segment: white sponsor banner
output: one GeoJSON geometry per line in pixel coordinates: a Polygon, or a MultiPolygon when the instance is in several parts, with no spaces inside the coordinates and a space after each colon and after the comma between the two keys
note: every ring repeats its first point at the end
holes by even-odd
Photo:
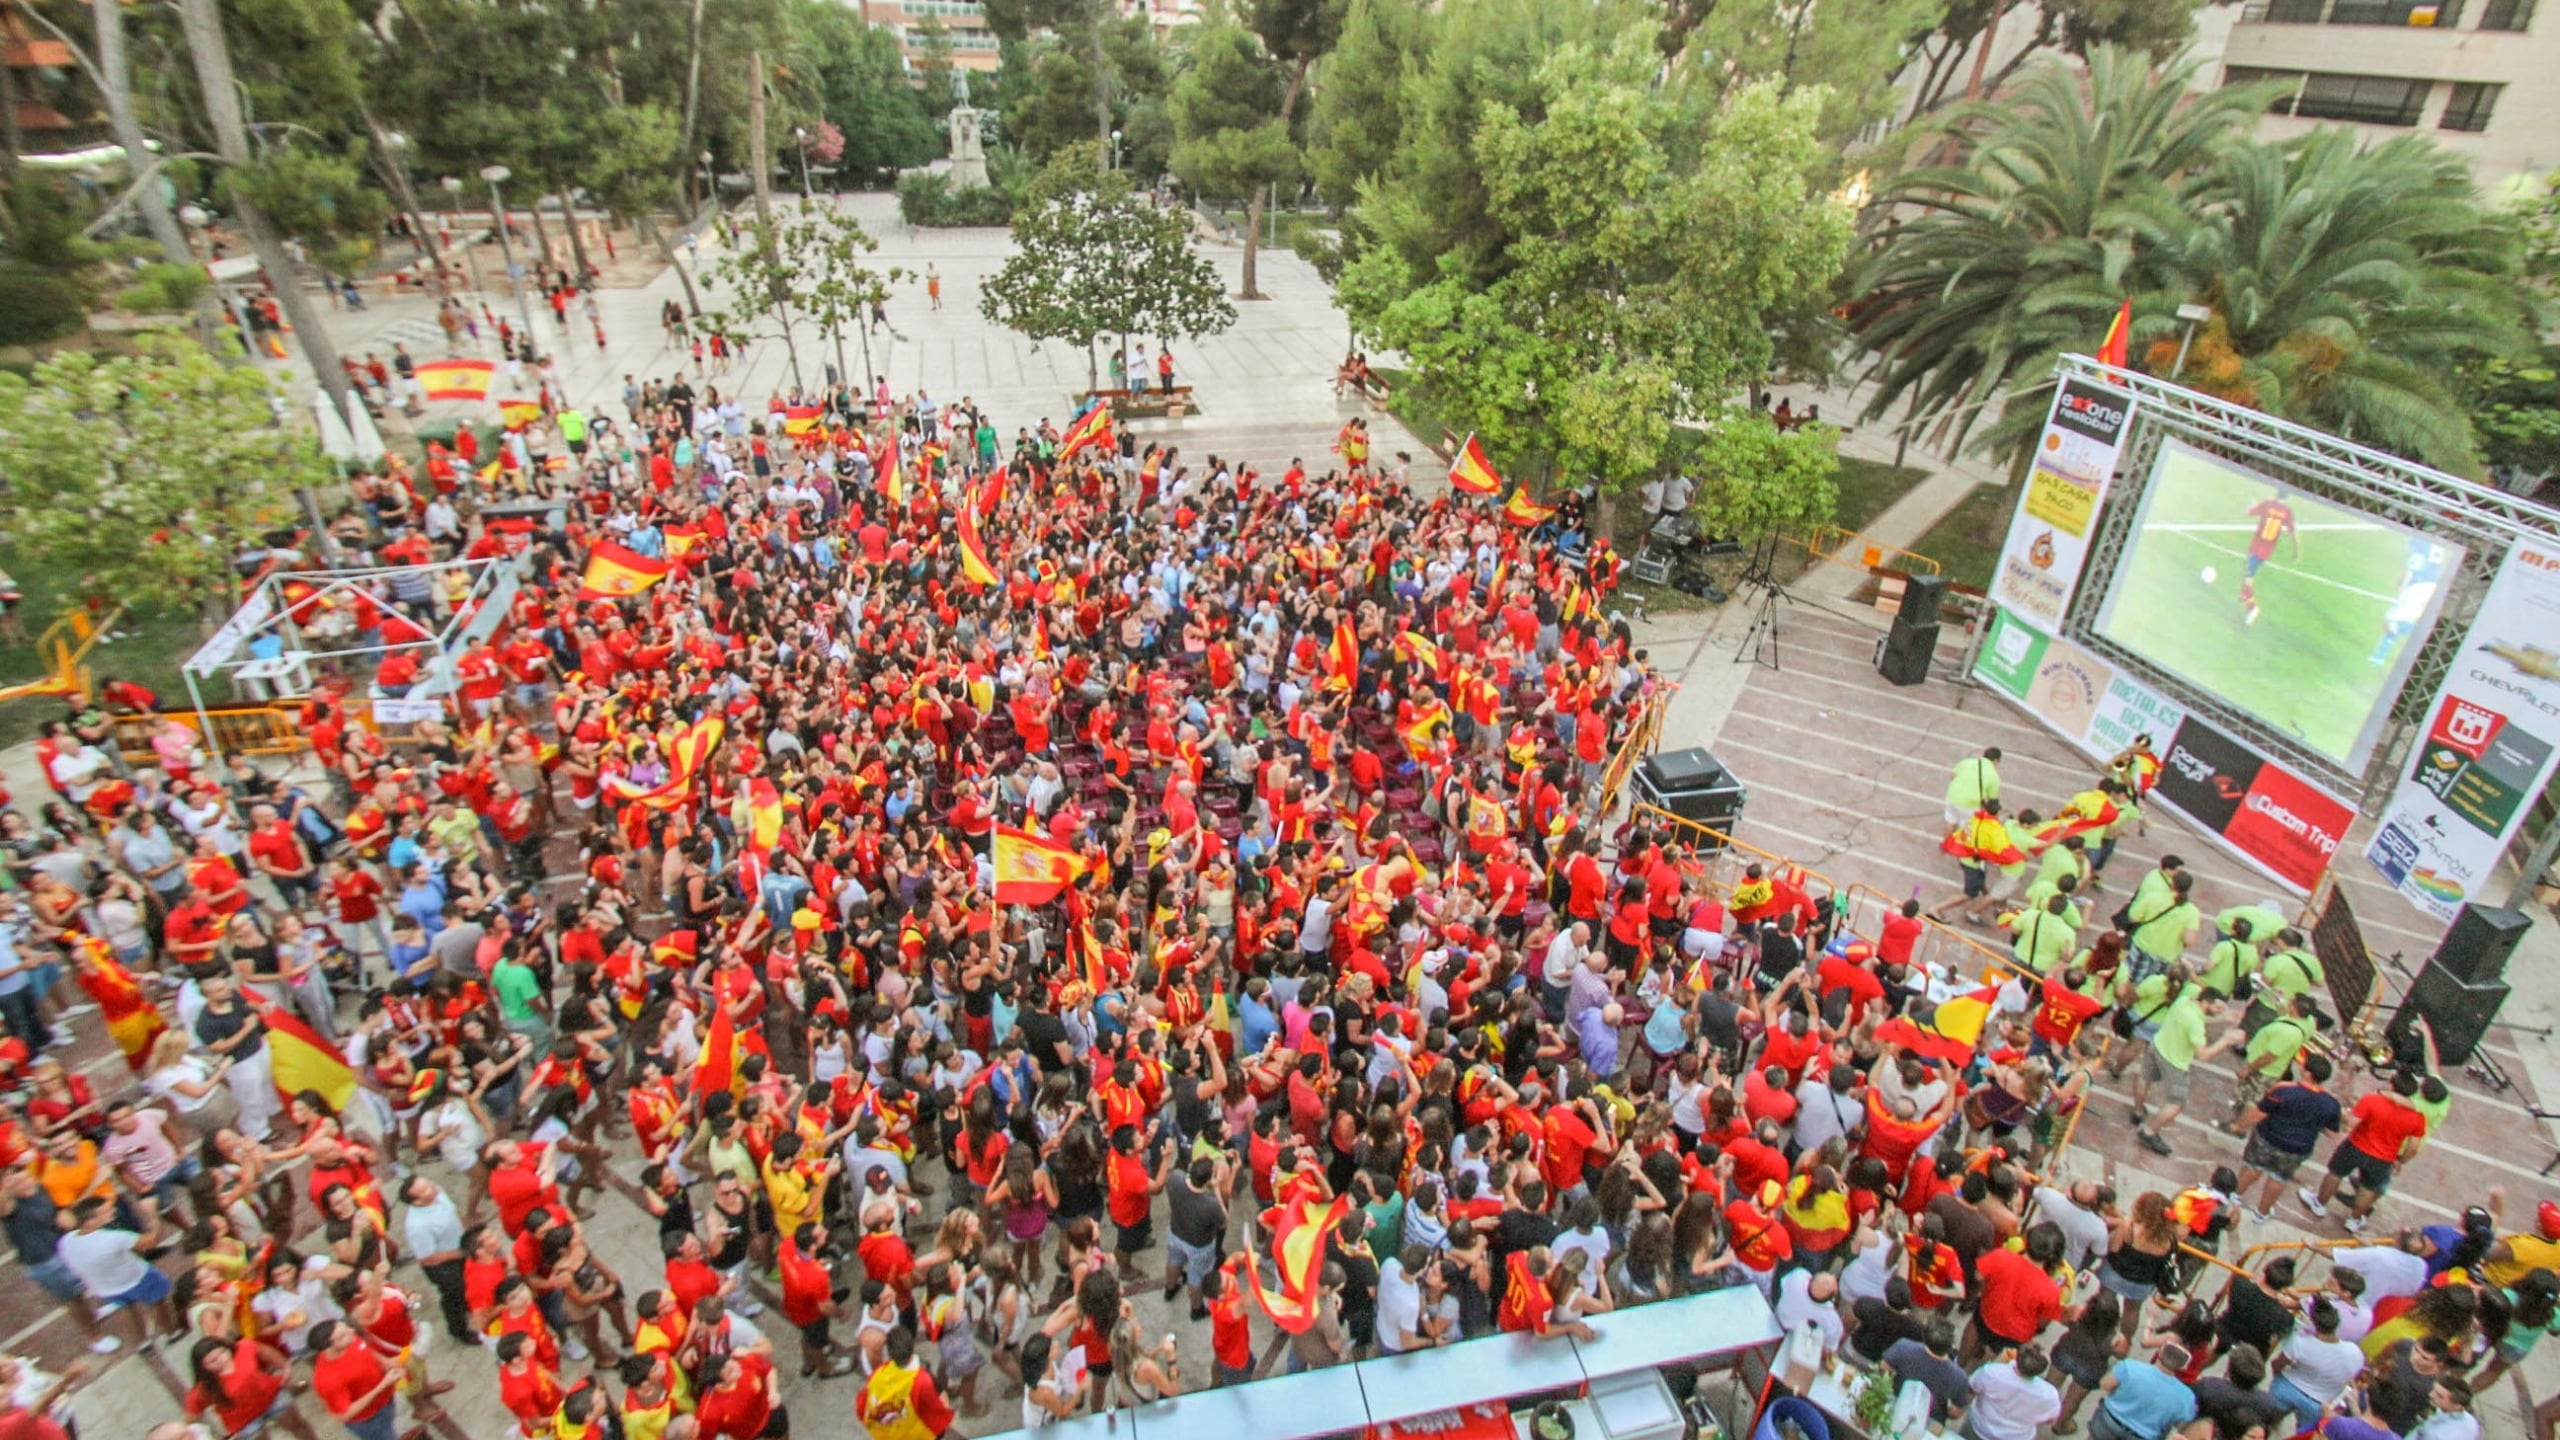
{"type": "Polygon", "coordinates": [[[2560,545],[2522,540],[2509,552],[2435,698],[2365,857],[2413,904],[2449,921],[2465,901],[2477,901],[2513,835],[2552,774],[2560,746],[2560,545]]]}
{"type": "Polygon", "coordinates": [[[2107,487],[2112,479],[2135,401],[2129,394],[2079,378],[2060,383],[1990,586],[1992,601],[2049,634],[2057,633],[2086,561],[2090,537],[2107,487]]]}

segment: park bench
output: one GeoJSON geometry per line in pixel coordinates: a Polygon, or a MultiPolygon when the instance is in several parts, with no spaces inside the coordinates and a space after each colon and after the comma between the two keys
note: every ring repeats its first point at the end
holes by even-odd
{"type": "Polygon", "coordinates": [[[1111,405],[1115,418],[1121,420],[1152,418],[1181,418],[1196,411],[1192,387],[1178,385],[1169,390],[1152,387],[1143,391],[1124,389],[1098,389],[1088,393],[1088,399],[1098,399],[1111,405]]]}

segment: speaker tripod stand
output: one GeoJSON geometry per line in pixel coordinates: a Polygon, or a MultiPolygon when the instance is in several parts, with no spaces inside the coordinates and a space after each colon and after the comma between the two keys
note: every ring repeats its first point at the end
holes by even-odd
{"type": "Polygon", "coordinates": [[[1779,603],[1796,604],[1796,598],[1774,574],[1775,536],[1762,539],[1735,585],[1738,593],[1757,596],[1758,608],[1751,625],[1733,654],[1733,663],[1764,663],[1774,671],[1782,671],[1779,654],[1779,603]]]}

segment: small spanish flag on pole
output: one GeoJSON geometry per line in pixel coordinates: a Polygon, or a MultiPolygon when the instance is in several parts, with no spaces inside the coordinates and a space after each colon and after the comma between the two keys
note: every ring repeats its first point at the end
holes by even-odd
{"type": "Polygon", "coordinates": [[[505,427],[510,430],[522,429],[538,420],[542,413],[540,404],[536,400],[520,399],[509,399],[499,402],[500,414],[505,427]]]}
{"type": "Polygon", "coordinates": [[[1554,514],[1556,507],[1536,505],[1530,498],[1525,485],[1516,486],[1503,508],[1505,518],[1513,525],[1525,528],[1535,526],[1554,514]]]}
{"type": "Polygon", "coordinates": [[[1346,692],[1356,692],[1359,674],[1359,648],[1356,636],[1347,621],[1337,620],[1335,632],[1328,648],[1325,687],[1346,692]]]}
{"type": "Polygon", "coordinates": [[[814,405],[796,405],[785,408],[783,427],[785,433],[795,437],[804,436],[815,432],[819,427],[822,415],[822,408],[814,405]]]}
{"type": "Polygon", "coordinates": [[[995,829],[993,844],[996,901],[1003,904],[1038,905],[1050,902],[1086,872],[1086,862],[1074,850],[1028,830],[1000,824],[995,829]]]}
{"type": "Polygon", "coordinates": [[[1505,483],[1492,466],[1477,436],[1471,432],[1457,452],[1450,467],[1449,478],[1452,488],[1463,493],[1488,496],[1500,493],[1505,483]]]}
{"type": "Polygon", "coordinates": [[[495,368],[493,362],[470,359],[443,359],[419,363],[415,368],[415,378],[427,400],[456,400],[477,402],[487,398],[495,368]]]}
{"type": "Polygon", "coordinates": [[[973,501],[963,505],[958,514],[958,537],[963,576],[971,586],[981,588],[998,583],[1000,576],[988,559],[979,529],[977,507],[973,501]]]}
{"type": "Polygon", "coordinates": [[[2121,303],[2119,311],[2106,333],[2096,356],[2098,364],[2118,369],[2129,368],[2129,329],[2131,314],[2130,298],[2121,303]]]}
{"type": "Polygon", "coordinates": [[[1108,446],[1113,440],[1111,407],[1097,401],[1072,423],[1063,437],[1057,457],[1059,464],[1068,461],[1086,447],[1098,444],[1108,446]]]}
{"type": "Polygon", "coordinates": [[[641,593],[665,578],[674,569],[671,561],[650,558],[613,542],[599,542],[591,551],[581,583],[580,599],[623,598],[641,593]]]}

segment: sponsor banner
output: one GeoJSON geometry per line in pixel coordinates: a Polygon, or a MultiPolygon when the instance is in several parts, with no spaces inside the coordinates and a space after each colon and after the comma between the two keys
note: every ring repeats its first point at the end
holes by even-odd
{"type": "Polygon", "coordinates": [[[2560,589],[2560,547],[2524,540],[2513,547],[2469,629],[2428,714],[2429,723],[2401,775],[2365,857],[2406,899],[2439,918],[2450,920],[2462,904],[2478,895],[2552,771],[2560,742],[2560,589]]]}
{"type": "Polygon", "coordinates": [[[2349,803],[2195,716],[2067,639],[2051,636],[2004,610],[1997,614],[1976,658],[1975,673],[2100,763],[2113,759],[2139,736],[2148,736],[2164,764],[2152,797],[2188,817],[2240,857],[2292,889],[2308,893],[2331,862],[2355,813],[2349,803]]]}
{"type": "Polygon", "coordinates": [[[2038,440],[2033,463],[1988,592],[1995,603],[2050,634],[2058,630],[2086,561],[2088,543],[2105,490],[2112,478],[2135,400],[2128,393],[2074,378],[2059,385],[2048,421],[2038,440]]]}

